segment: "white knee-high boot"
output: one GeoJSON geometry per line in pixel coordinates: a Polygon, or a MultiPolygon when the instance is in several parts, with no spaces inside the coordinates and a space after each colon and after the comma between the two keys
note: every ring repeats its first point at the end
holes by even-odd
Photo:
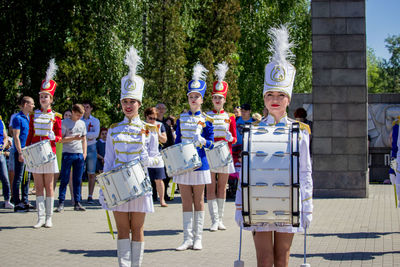
{"type": "Polygon", "coordinates": [[[196,250],[201,250],[202,248],[202,234],[204,222],[204,216],[205,212],[203,211],[195,211],[194,214],[194,240],[193,249],[196,250]]]}
{"type": "Polygon", "coordinates": [[[36,205],[38,217],[37,224],[32,227],[36,228],[40,228],[45,225],[45,211],[44,196],[37,196],[36,199],[36,205]]]}
{"type": "Polygon", "coordinates": [[[400,184],[396,184],[396,191],[398,199],[397,201],[399,209],[400,207],[400,184]]]}
{"type": "Polygon", "coordinates": [[[219,220],[218,211],[218,206],[216,198],[211,200],[207,200],[209,211],[211,219],[211,224],[210,231],[217,231],[218,229],[219,220]]]}
{"type": "Polygon", "coordinates": [[[132,241],[131,244],[131,267],[140,267],[142,263],[143,256],[144,250],[144,242],[140,242],[132,241]]]}
{"type": "Polygon", "coordinates": [[[226,230],[226,227],[224,226],[222,218],[223,218],[224,211],[225,199],[217,198],[218,212],[219,219],[218,228],[220,230],[226,230]]]}
{"type": "Polygon", "coordinates": [[[117,248],[118,262],[120,267],[130,267],[131,265],[131,244],[130,239],[118,239],[117,242],[117,248]]]}
{"type": "Polygon", "coordinates": [[[46,220],[45,227],[50,228],[54,225],[52,223],[52,219],[54,204],[54,197],[46,197],[46,216],[46,220]]]}
{"type": "Polygon", "coordinates": [[[193,212],[191,211],[189,212],[183,212],[183,225],[184,239],[183,243],[175,250],[181,251],[186,250],[193,247],[193,212]]]}

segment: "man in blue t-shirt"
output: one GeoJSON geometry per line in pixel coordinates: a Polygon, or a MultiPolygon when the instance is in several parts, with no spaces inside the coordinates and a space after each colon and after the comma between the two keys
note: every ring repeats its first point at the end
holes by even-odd
{"type": "Polygon", "coordinates": [[[14,118],[12,121],[13,135],[13,140],[15,148],[14,161],[14,172],[15,174],[12,187],[12,198],[15,205],[14,210],[16,212],[27,211],[34,208],[29,202],[28,198],[29,186],[29,178],[23,181],[24,169],[24,159],[22,153],[22,148],[24,148],[29,132],[29,113],[33,111],[34,106],[34,101],[31,97],[25,96],[22,99],[20,104],[21,110],[14,118]],[[21,183],[22,198],[20,200],[19,189],[21,183]]]}

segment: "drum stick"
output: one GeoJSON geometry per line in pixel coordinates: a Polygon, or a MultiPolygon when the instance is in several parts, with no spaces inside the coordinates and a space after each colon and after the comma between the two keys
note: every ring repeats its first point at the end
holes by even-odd
{"type": "Polygon", "coordinates": [[[241,261],[241,253],[242,237],[242,225],[240,228],[240,237],[239,248],[239,252],[238,261],[237,259],[234,263],[234,267],[244,267],[244,261],[241,261]]]}
{"type": "Polygon", "coordinates": [[[174,199],[174,195],[175,191],[176,183],[172,182],[171,192],[170,196],[170,200],[173,200],[174,199]]]}
{"type": "Polygon", "coordinates": [[[398,205],[397,200],[397,195],[396,184],[393,184],[394,190],[395,202],[395,206],[397,209],[398,205]]]}
{"type": "Polygon", "coordinates": [[[108,210],[106,210],[106,214],[109,228],[110,233],[112,236],[114,241],[115,239],[115,238],[111,222],[108,210]]]}
{"type": "Polygon", "coordinates": [[[307,229],[305,226],[304,241],[304,263],[299,266],[304,267],[310,267],[310,264],[307,264],[306,261],[306,239],[307,233],[307,229]]]}

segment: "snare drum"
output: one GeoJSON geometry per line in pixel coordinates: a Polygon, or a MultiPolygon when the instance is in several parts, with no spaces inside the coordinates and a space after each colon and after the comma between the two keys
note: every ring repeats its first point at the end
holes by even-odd
{"type": "Polygon", "coordinates": [[[106,204],[107,204],[108,208],[113,208],[130,200],[138,198],[152,191],[151,183],[139,160],[135,160],[120,166],[108,172],[100,174],[96,178],[96,180],[99,184],[103,192],[106,204]]]}
{"type": "Polygon", "coordinates": [[[243,213],[244,226],[249,226],[261,223],[290,224],[297,228],[299,224],[299,123],[294,123],[290,126],[246,126],[243,130],[242,173],[242,187],[243,213]]]}
{"type": "Polygon", "coordinates": [[[198,154],[196,146],[192,143],[188,143],[184,144],[180,143],[166,148],[161,151],[162,156],[164,161],[168,176],[173,177],[171,176],[176,176],[184,173],[192,171],[201,167],[202,163],[200,158],[198,154]]]}
{"type": "Polygon", "coordinates": [[[207,149],[206,147],[205,151],[207,158],[208,163],[210,167],[210,170],[216,170],[222,167],[226,167],[227,166],[233,162],[232,156],[230,152],[230,149],[227,142],[225,141],[219,141],[214,143],[214,145],[213,149],[207,149]]]}
{"type": "Polygon", "coordinates": [[[28,169],[31,169],[39,167],[56,159],[56,156],[53,151],[50,142],[51,141],[47,139],[33,144],[29,146],[22,148],[22,153],[26,164],[28,169]]]}

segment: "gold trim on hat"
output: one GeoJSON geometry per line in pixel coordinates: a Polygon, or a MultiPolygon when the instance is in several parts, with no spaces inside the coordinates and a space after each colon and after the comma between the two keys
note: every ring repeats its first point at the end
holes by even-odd
{"type": "Polygon", "coordinates": [[[134,81],[130,81],[132,80],[128,79],[125,81],[124,88],[124,89],[128,91],[132,91],[136,89],[136,82],[134,81]]]}

